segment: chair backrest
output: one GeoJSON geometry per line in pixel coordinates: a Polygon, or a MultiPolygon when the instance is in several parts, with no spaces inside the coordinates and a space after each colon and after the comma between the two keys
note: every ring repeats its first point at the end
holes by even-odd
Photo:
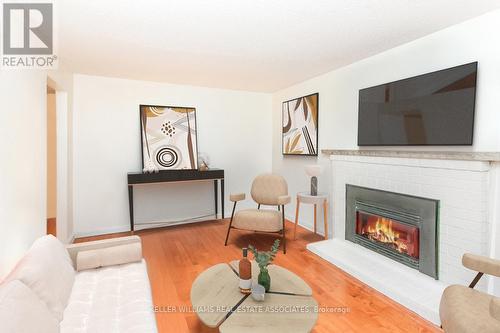
{"type": "Polygon", "coordinates": [[[261,174],[255,178],[252,184],[251,193],[253,200],[259,204],[268,205],[278,205],[278,197],[288,195],[288,186],[286,180],[282,176],[274,174],[261,174]]]}

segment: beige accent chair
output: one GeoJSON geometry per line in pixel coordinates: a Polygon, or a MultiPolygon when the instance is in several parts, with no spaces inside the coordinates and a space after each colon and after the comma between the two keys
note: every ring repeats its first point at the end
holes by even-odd
{"type": "Polygon", "coordinates": [[[484,273],[500,277],[500,260],[491,259],[486,257],[470,254],[463,254],[462,263],[466,268],[479,272],[468,287],[457,285],[451,285],[444,290],[441,300],[440,307],[440,315],[442,327],[446,333],[496,333],[500,332],[500,298],[478,291],[473,289],[484,273]]]}
{"type": "Polygon", "coordinates": [[[268,233],[277,233],[281,235],[283,248],[283,252],[286,253],[286,242],[285,223],[284,208],[286,204],[290,203],[291,198],[288,194],[288,186],[286,180],[281,176],[274,174],[263,174],[256,177],[252,183],[251,192],[252,199],[258,204],[257,209],[249,209],[241,210],[235,213],[236,203],[245,199],[245,193],[230,194],[230,201],[234,202],[231,218],[226,237],[225,245],[227,245],[228,240],[231,229],[237,229],[268,233]],[[277,206],[279,210],[264,209],[260,209],[261,205],[277,206]]]}

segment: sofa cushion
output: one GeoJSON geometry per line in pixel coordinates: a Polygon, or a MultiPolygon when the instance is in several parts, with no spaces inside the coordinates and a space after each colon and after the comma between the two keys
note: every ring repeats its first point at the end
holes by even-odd
{"type": "Polygon", "coordinates": [[[68,300],[73,285],[75,273],[69,255],[65,249],[64,245],[52,235],[47,235],[36,240],[25,256],[20,260],[12,272],[7,276],[6,281],[19,280],[27,286],[46,304],[48,308],[59,321],[62,320],[62,316],[68,300]]]}
{"type": "Polygon", "coordinates": [[[34,332],[45,333],[54,333],[59,332],[59,322],[52,314],[47,307],[45,303],[40,300],[34,292],[19,280],[14,280],[0,285],[0,332],[5,332],[28,333],[34,332]]]}
{"type": "Polygon", "coordinates": [[[66,249],[71,259],[74,268],[76,269],[77,265],[77,256],[80,251],[86,251],[112,247],[113,246],[117,246],[136,243],[138,242],[141,243],[141,238],[136,235],[132,236],[128,236],[115,238],[104,239],[72,244],[66,245],[66,249]]]}
{"type": "Polygon", "coordinates": [[[157,332],[156,325],[146,264],[144,260],[128,264],[111,266],[98,269],[81,271],[76,274],[74,286],[67,307],[64,312],[64,318],[60,325],[61,333],[70,332],[157,332]]]}
{"type": "Polygon", "coordinates": [[[77,271],[97,268],[129,263],[142,261],[142,247],[140,242],[136,242],[136,243],[114,246],[106,248],[96,249],[77,252],[77,271]]]}

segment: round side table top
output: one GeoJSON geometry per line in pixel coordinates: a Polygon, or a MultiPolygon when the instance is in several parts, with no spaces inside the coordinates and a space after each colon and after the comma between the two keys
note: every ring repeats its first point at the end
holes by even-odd
{"type": "Polygon", "coordinates": [[[326,200],[328,200],[328,194],[323,192],[318,192],[317,196],[312,196],[309,191],[303,191],[305,192],[301,192],[297,193],[297,197],[300,202],[314,204],[321,204],[326,200]]]}
{"type": "MultiPolygon", "coordinates": [[[[315,325],[318,315],[316,309],[318,305],[312,296],[312,290],[300,277],[284,268],[276,265],[267,266],[271,279],[271,290],[266,294],[264,302],[257,302],[249,295],[241,294],[238,287],[239,277],[237,273],[239,260],[235,260],[229,264],[223,263],[210,267],[199,275],[194,282],[191,289],[191,300],[194,310],[202,322],[209,327],[219,327],[219,331],[224,333],[241,332],[245,333],[272,332],[280,333],[299,332],[310,332],[315,325]]],[[[256,282],[259,271],[258,265],[252,260],[252,277],[256,282]]]]}

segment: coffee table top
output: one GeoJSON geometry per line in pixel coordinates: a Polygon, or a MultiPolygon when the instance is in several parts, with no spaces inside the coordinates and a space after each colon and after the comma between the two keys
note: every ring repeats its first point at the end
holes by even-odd
{"type": "MultiPolygon", "coordinates": [[[[237,260],[228,264],[224,263],[213,266],[201,273],[193,283],[191,291],[191,300],[194,310],[204,324],[212,328],[219,327],[220,332],[228,333],[235,332],[287,332],[310,332],[317,320],[317,303],[312,297],[312,290],[301,278],[284,268],[276,265],[270,265],[268,269],[271,279],[271,290],[266,294],[264,302],[255,302],[251,296],[240,293],[238,286],[239,278],[237,273],[238,261],[237,260]]],[[[256,263],[252,260],[252,277],[256,282],[259,270],[256,263]]]]}

